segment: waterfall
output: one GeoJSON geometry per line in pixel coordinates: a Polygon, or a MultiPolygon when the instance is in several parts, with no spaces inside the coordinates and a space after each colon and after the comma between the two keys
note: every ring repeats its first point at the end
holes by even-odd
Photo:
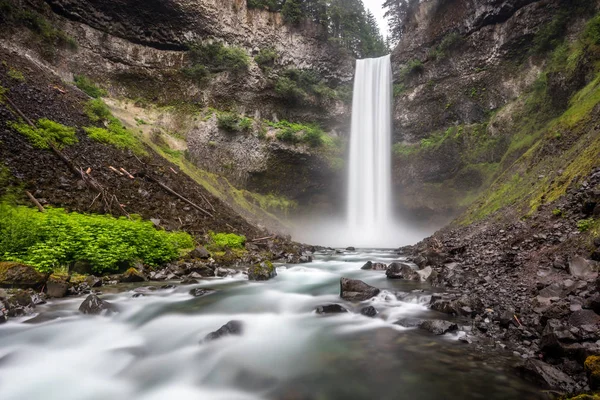
{"type": "Polygon", "coordinates": [[[379,58],[357,60],[354,85],[350,145],[347,221],[353,243],[358,246],[371,246],[390,241],[390,236],[394,230],[391,189],[391,121],[392,79],[390,55],[379,58]]]}

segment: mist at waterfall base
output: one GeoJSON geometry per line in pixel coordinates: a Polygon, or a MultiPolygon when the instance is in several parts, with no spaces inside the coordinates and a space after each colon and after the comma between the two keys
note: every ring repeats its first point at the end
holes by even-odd
{"type": "Polygon", "coordinates": [[[329,246],[338,247],[352,246],[365,247],[391,248],[413,243],[432,233],[431,229],[416,228],[403,221],[393,213],[391,166],[391,151],[392,76],[390,55],[378,58],[357,60],[354,82],[351,129],[349,145],[347,194],[346,214],[344,219],[320,216],[300,222],[293,236],[295,240],[329,246]]]}

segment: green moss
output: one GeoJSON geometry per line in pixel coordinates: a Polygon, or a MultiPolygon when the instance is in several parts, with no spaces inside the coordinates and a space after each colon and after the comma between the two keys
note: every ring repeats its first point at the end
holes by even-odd
{"type": "Polygon", "coordinates": [[[211,242],[205,247],[212,253],[219,255],[219,252],[225,252],[233,250],[244,250],[244,246],[246,242],[246,237],[241,235],[237,235],[233,233],[218,233],[210,232],[209,234],[211,242]]]}
{"type": "Polygon", "coordinates": [[[437,60],[441,60],[447,57],[451,51],[460,45],[464,41],[461,35],[455,32],[451,32],[445,36],[442,40],[439,45],[431,49],[429,53],[429,57],[437,60]]]}
{"type": "Polygon", "coordinates": [[[229,112],[217,112],[217,126],[221,129],[231,132],[250,131],[252,127],[253,119],[239,115],[235,113],[229,112]]]}
{"type": "Polygon", "coordinates": [[[25,82],[25,77],[22,72],[18,70],[11,67],[8,71],[7,74],[11,79],[21,82],[25,82]]]}
{"type": "Polygon", "coordinates": [[[587,219],[579,220],[577,223],[577,227],[579,231],[580,232],[585,232],[591,229],[595,222],[593,218],[589,218],[587,219]]]}
{"type": "Polygon", "coordinates": [[[100,88],[90,79],[82,75],[74,75],[74,82],[77,87],[88,95],[93,98],[99,98],[107,95],[106,90],[100,88]]]}
{"type": "Polygon", "coordinates": [[[59,123],[44,118],[39,120],[38,120],[35,127],[30,126],[29,124],[17,122],[7,122],[10,127],[28,138],[30,142],[34,147],[42,149],[49,149],[53,145],[59,148],[77,143],[78,141],[76,135],[75,128],[68,127],[59,123]]]}

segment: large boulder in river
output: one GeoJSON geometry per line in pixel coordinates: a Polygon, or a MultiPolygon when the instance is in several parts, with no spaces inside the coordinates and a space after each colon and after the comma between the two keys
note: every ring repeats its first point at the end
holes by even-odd
{"type": "Polygon", "coordinates": [[[340,278],[340,297],[346,300],[353,301],[361,301],[366,300],[375,296],[380,293],[380,289],[376,288],[365,283],[359,280],[350,279],[346,278],[340,278]]]}
{"type": "Polygon", "coordinates": [[[69,275],[52,274],[48,279],[46,286],[46,292],[49,297],[58,298],[66,297],[69,286],[69,275]]]}
{"type": "Polygon", "coordinates": [[[79,307],[79,311],[84,314],[94,315],[98,315],[102,313],[106,313],[109,314],[118,310],[113,304],[101,299],[97,296],[93,294],[90,294],[79,307]]]}
{"type": "Polygon", "coordinates": [[[368,261],[360,268],[363,270],[386,270],[387,267],[386,264],[382,263],[374,263],[370,261],[368,261]]]}
{"type": "Polygon", "coordinates": [[[243,323],[237,320],[233,320],[228,322],[216,331],[210,333],[205,336],[204,341],[211,341],[220,338],[224,336],[235,335],[240,336],[243,332],[243,323]]]}
{"type": "Polygon", "coordinates": [[[458,328],[457,324],[449,321],[441,320],[424,320],[418,325],[420,329],[426,330],[436,335],[442,335],[449,332],[456,331],[458,328]]]}
{"type": "Polygon", "coordinates": [[[343,313],[347,313],[348,311],[342,306],[338,304],[330,304],[326,305],[318,306],[316,309],[317,314],[328,314],[343,313]]]}
{"type": "Polygon", "coordinates": [[[23,289],[28,288],[41,289],[44,285],[46,280],[46,276],[36,271],[33,267],[23,264],[15,262],[0,262],[0,287],[7,288],[21,288],[23,289]]]}
{"type": "Polygon", "coordinates": [[[387,267],[386,271],[386,275],[388,279],[395,279],[416,280],[420,279],[419,275],[410,265],[405,263],[393,262],[387,267]]]}
{"type": "Polygon", "coordinates": [[[120,281],[123,282],[142,282],[146,280],[146,278],[143,273],[135,268],[131,267],[133,268],[130,268],[121,276],[120,281]]]}
{"type": "Polygon", "coordinates": [[[256,264],[248,269],[248,279],[254,281],[265,281],[275,277],[277,274],[276,269],[270,261],[266,261],[256,264]]]}

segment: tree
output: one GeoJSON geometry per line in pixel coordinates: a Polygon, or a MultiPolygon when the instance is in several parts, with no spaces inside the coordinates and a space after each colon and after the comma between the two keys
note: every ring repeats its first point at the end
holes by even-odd
{"type": "Polygon", "coordinates": [[[383,7],[386,11],[383,17],[387,18],[389,23],[392,41],[399,41],[404,32],[405,24],[412,10],[419,4],[419,0],[386,0],[383,5],[383,7]]]}
{"type": "Polygon", "coordinates": [[[302,4],[301,0],[286,0],[282,8],[281,13],[283,17],[285,22],[289,23],[296,24],[300,22],[304,15],[302,8],[302,4]]]}

